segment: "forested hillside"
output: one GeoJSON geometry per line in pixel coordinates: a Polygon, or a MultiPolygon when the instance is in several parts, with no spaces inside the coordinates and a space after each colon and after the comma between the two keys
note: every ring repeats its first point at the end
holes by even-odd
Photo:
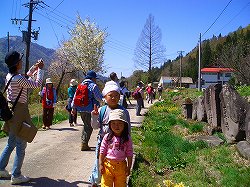
{"type": "MultiPolygon", "coordinates": [[[[30,66],[35,63],[37,59],[43,58],[45,63],[45,67],[49,67],[47,66],[51,63],[55,50],[53,49],[49,49],[39,45],[35,43],[31,43],[30,59],[30,66]]],[[[4,62],[4,58],[8,50],[8,44],[7,37],[3,37],[5,38],[0,38],[0,86],[1,88],[4,82],[4,79],[8,71],[6,64],[4,62]]],[[[10,38],[10,50],[15,50],[22,53],[25,53],[26,46],[24,42],[22,41],[22,37],[17,36],[13,36],[11,37],[10,38]]],[[[25,58],[23,60],[25,63],[25,58]]],[[[25,65],[25,64],[26,63],[22,64],[25,65]]]]}
{"type": "MultiPolygon", "coordinates": [[[[221,67],[228,67],[232,68],[236,70],[236,74],[235,79],[239,82],[246,84],[250,84],[250,24],[245,28],[239,28],[237,31],[230,33],[226,36],[220,36],[222,35],[214,36],[210,39],[202,41],[201,50],[201,68],[208,67],[216,66],[221,67]]],[[[182,76],[187,76],[193,78],[194,82],[197,81],[198,73],[198,47],[196,47],[184,57],[182,59],[182,76]]],[[[162,75],[171,76],[179,76],[179,66],[180,68],[179,58],[178,58],[172,62],[166,62],[163,67],[162,75]]]]}

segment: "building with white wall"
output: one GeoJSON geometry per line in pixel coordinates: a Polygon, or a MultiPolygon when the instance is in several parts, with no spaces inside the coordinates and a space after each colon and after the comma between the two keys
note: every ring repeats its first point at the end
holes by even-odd
{"type": "Polygon", "coordinates": [[[231,68],[223,68],[215,67],[211,67],[209,68],[202,68],[201,70],[202,88],[206,88],[210,85],[215,84],[222,84],[222,85],[229,81],[233,74],[234,70],[231,68]]]}

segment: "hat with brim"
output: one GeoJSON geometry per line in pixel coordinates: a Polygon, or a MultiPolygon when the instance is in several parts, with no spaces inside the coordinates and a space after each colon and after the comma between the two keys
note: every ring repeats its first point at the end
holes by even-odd
{"type": "Polygon", "coordinates": [[[124,122],[128,124],[128,121],[125,111],[121,109],[115,109],[110,111],[108,123],[110,123],[110,121],[119,120],[124,122]]]}
{"type": "Polygon", "coordinates": [[[52,78],[47,78],[46,80],[46,84],[53,84],[52,80],[50,79],[52,78]]]}
{"type": "Polygon", "coordinates": [[[23,54],[18,53],[20,52],[14,51],[10,51],[12,52],[8,52],[5,57],[5,63],[7,64],[8,68],[11,68],[17,65],[20,60],[22,60],[23,54]]]}
{"type": "Polygon", "coordinates": [[[75,86],[79,83],[75,80],[77,79],[71,79],[70,84],[70,86],[75,86]]]}
{"type": "Polygon", "coordinates": [[[88,71],[85,77],[87,79],[93,79],[93,78],[97,79],[97,75],[93,70],[89,70],[91,71],[88,71]]]}

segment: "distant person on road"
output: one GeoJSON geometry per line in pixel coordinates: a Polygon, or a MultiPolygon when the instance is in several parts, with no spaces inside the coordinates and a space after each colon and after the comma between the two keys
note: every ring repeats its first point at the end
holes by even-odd
{"type": "Polygon", "coordinates": [[[82,139],[81,147],[81,151],[87,151],[91,150],[88,144],[90,138],[92,133],[93,129],[91,126],[91,113],[94,109],[94,105],[100,106],[100,102],[101,102],[103,97],[101,92],[99,89],[99,88],[96,83],[97,78],[97,74],[93,70],[89,70],[91,71],[88,71],[82,83],[81,82],[82,85],[87,84],[88,94],[88,105],[86,106],[77,106],[75,102],[74,104],[74,99],[76,96],[76,94],[75,94],[71,105],[72,107],[72,114],[76,114],[76,111],[79,112],[84,125],[83,127],[81,139],[82,139]]]}
{"type": "Polygon", "coordinates": [[[129,125],[125,111],[120,109],[115,109],[110,112],[108,124],[110,129],[109,133],[105,135],[102,141],[100,149],[99,162],[99,168],[102,175],[101,182],[101,187],[127,187],[126,180],[130,173],[132,164],[133,152],[133,145],[132,140],[130,136],[129,129],[129,125]]]}
{"type": "Polygon", "coordinates": [[[141,113],[141,107],[142,109],[144,104],[143,103],[143,84],[140,82],[139,82],[137,87],[135,91],[139,93],[137,100],[136,98],[137,103],[136,108],[136,116],[142,116],[141,113]]]}
{"type": "Polygon", "coordinates": [[[28,104],[28,97],[27,95],[28,89],[33,89],[41,87],[43,79],[44,71],[41,69],[45,66],[42,60],[38,60],[36,64],[32,66],[28,73],[27,71],[27,76],[32,76],[36,79],[34,80],[30,78],[27,79],[24,75],[20,74],[22,67],[22,55],[16,51],[13,51],[6,54],[5,61],[8,67],[9,71],[6,77],[6,83],[11,79],[10,84],[7,90],[7,99],[11,105],[14,103],[22,88],[22,91],[19,99],[15,107],[13,117],[9,120],[4,123],[2,130],[8,133],[9,137],[8,138],[7,144],[2,153],[0,157],[0,178],[11,178],[11,184],[18,184],[28,182],[30,178],[21,174],[21,170],[23,163],[25,155],[25,150],[27,146],[27,142],[23,140],[17,136],[17,127],[21,127],[21,123],[25,122],[29,124],[32,124],[31,118],[29,113],[28,104]],[[16,149],[16,153],[13,165],[12,172],[10,173],[6,170],[11,154],[15,147],[16,149]]]}
{"type": "MultiPolygon", "coordinates": [[[[129,99],[127,96],[129,92],[129,91],[126,86],[125,83],[125,81],[121,81],[119,85],[120,85],[120,91],[121,95],[120,97],[121,103],[120,103],[123,107],[127,108],[128,107],[127,100],[127,99],[130,100],[129,99]]],[[[131,102],[129,101],[130,102],[131,105],[131,102]]]]}
{"type": "Polygon", "coordinates": [[[42,128],[47,130],[51,128],[53,119],[54,112],[54,108],[56,104],[57,100],[56,90],[53,85],[51,78],[47,78],[44,86],[41,92],[42,101],[43,113],[43,124],[42,128]]]}
{"type": "Polygon", "coordinates": [[[153,88],[151,83],[150,82],[146,88],[147,96],[147,102],[152,104],[154,97],[154,88],[153,88]]]}
{"type": "Polygon", "coordinates": [[[67,108],[66,106],[68,113],[69,111],[69,122],[70,126],[78,125],[77,124],[77,112],[74,114],[71,113],[72,109],[71,104],[73,100],[74,94],[75,94],[78,83],[76,80],[77,79],[71,79],[70,83],[70,87],[68,89],[68,101],[67,108]]]}
{"type": "Polygon", "coordinates": [[[111,81],[115,82],[118,86],[119,88],[119,80],[116,73],[115,72],[111,72],[113,73],[110,73],[110,77],[111,81]]]}
{"type": "Polygon", "coordinates": [[[159,83],[157,88],[158,94],[158,100],[161,101],[162,97],[163,88],[162,83],[159,83]]]}
{"type": "Polygon", "coordinates": [[[118,104],[120,97],[120,88],[115,84],[111,81],[110,81],[106,83],[102,93],[105,99],[106,103],[106,105],[105,105],[100,108],[95,107],[91,114],[92,118],[91,119],[91,124],[94,129],[99,129],[99,131],[97,139],[96,154],[96,158],[93,170],[91,175],[89,179],[89,183],[90,182],[92,187],[95,187],[100,183],[101,179],[101,175],[99,169],[99,153],[100,145],[105,134],[109,132],[109,125],[108,127],[109,116],[110,112],[115,109],[123,109],[126,115],[129,128],[129,132],[131,132],[130,118],[129,113],[125,108],[118,104]]]}

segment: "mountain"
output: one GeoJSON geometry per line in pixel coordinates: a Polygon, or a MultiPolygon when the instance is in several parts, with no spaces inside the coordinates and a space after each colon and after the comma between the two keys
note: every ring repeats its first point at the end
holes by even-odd
{"type": "MultiPolygon", "coordinates": [[[[46,48],[38,44],[34,43],[31,42],[30,51],[30,58],[29,56],[30,66],[31,66],[39,59],[43,59],[45,63],[45,68],[48,67],[52,60],[55,53],[55,50],[53,49],[46,48]]],[[[8,72],[7,66],[6,65],[4,61],[5,56],[8,51],[8,44],[7,37],[3,37],[5,38],[0,38],[0,87],[2,87],[3,86],[5,77],[8,72]]],[[[10,47],[10,51],[13,50],[15,50],[21,53],[24,53],[24,57],[25,57],[25,54],[26,44],[23,42],[22,37],[18,36],[11,36],[9,41],[10,47]]],[[[25,63],[26,59],[24,58],[23,59],[23,64],[25,67],[25,63]]]]}

